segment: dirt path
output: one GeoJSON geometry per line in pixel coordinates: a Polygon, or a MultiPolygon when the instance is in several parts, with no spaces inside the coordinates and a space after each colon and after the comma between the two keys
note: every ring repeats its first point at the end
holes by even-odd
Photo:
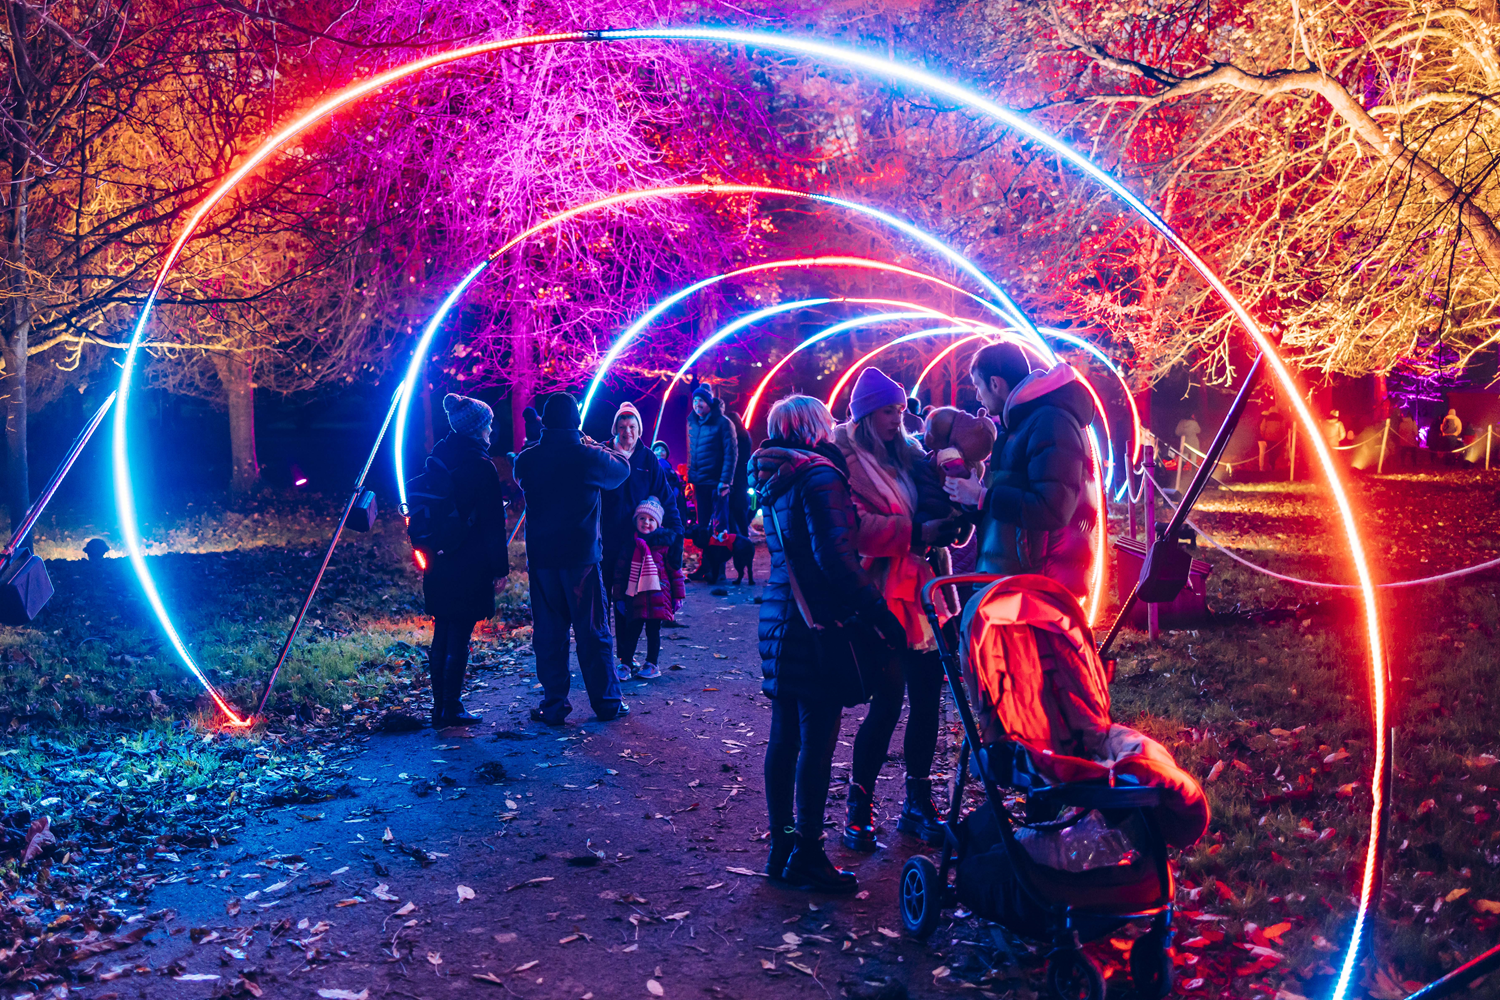
{"type": "MultiPolygon", "coordinates": [[[[379,997],[653,997],[870,996],[933,995],[983,971],[972,956],[945,956],[937,946],[974,935],[965,923],[925,945],[902,938],[894,897],[901,865],[915,846],[894,832],[902,765],[888,764],[879,787],[890,847],[867,858],[830,846],[835,860],[859,871],[861,898],[818,897],[773,886],[757,874],[765,860],[762,763],[769,716],[754,638],[759,588],[730,586],[727,598],[693,584],[680,629],[666,631],[662,679],[625,686],[634,713],[621,723],[595,723],[584,707],[556,731],[527,720],[535,679],[530,657],[503,671],[483,674],[467,704],[487,721],[468,730],[371,736],[350,769],[354,798],[276,811],[240,833],[238,842],[169,867],[201,871],[156,891],[152,905],[178,911],[136,951],[110,957],[112,965],[143,957],[154,969],[221,979],[127,978],[88,988],[88,996],[139,990],[142,996],[207,997],[234,985],[245,969],[265,996],[314,997],[323,989],[379,997]],[[945,965],[955,970],[937,986],[933,971],[945,965]]],[[[834,780],[845,774],[860,712],[846,715],[834,780]]],[[[829,806],[830,819],[841,817],[841,795],[829,806]]]]}

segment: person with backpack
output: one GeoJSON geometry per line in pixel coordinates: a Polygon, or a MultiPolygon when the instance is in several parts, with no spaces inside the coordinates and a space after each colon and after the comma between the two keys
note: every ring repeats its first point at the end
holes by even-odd
{"type": "Polygon", "coordinates": [[[498,472],[488,457],[493,410],[481,400],[449,393],[442,402],[452,431],[436,444],[423,472],[408,483],[408,532],[421,567],[426,614],[433,616],[433,637],[427,661],[432,690],[432,724],[434,728],[472,724],[481,720],[465,711],[460,700],[474,625],[496,614],[495,591],[509,574],[505,501],[498,472]]]}
{"type": "Polygon", "coordinates": [[[515,476],[525,495],[528,514],[527,553],[537,674],[543,688],[543,702],[531,711],[532,720],[560,726],[570,712],[569,633],[575,638],[580,671],[594,712],[600,721],[610,721],[628,714],[615,670],[608,600],[600,564],[603,555],[600,531],[602,492],[620,487],[632,470],[626,459],[582,436],[579,406],[570,394],[558,392],[548,398],[543,408],[541,440],[517,455],[515,476]]]}

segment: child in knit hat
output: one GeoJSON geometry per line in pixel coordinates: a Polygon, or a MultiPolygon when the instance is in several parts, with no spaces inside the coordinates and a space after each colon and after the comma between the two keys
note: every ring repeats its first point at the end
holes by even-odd
{"type": "Polygon", "coordinates": [[[673,568],[666,545],[652,545],[647,538],[661,526],[665,511],[659,498],[649,496],[638,505],[635,512],[636,535],[633,546],[622,551],[615,569],[613,598],[617,605],[619,629],[617,654],[621,665],[627,665],[633,678],[651,679],[660,678],[661,630],[664,622],[674,621],[676,612],[685,596],[685,583],[680,569],[673,568]],[[639,668],[635,663],[636,648],[643,630],[647,639],[646,660],[639,668]]]}

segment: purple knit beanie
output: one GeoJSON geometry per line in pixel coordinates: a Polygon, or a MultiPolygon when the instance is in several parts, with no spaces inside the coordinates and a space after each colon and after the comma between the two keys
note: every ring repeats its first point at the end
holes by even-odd
{"type": "Polygon", "coordinates": [[[851,419],[856,423],[869,414],[887,405],[906,403],[907,395],[906,389],[875,367],[867,367],[860,374],[855,385],[851,401],[851,419]]]}

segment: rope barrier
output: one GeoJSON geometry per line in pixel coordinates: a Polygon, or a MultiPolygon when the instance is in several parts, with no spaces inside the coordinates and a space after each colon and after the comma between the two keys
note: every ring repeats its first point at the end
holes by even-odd
{"type": "MultiPolygon", "coordinates": [[[[1329,589],[1358,590],[1358,584],[1341,584],[1310,580],[1279,573],[1252,562],[1230,550],[1189,518],[1185,523],[1214,547],[1235,561],[1258,573],[1290,583],[1306,586],[1329,589]]],[[[1380,589],[1395,589],[1427,585],[1461,577],[1500,567],[1500,557],[1464,568],[1424,578],[1377,584],[1380,589]]],[[[1143,480],[1149,477],[1160,492],[1162,488],[1143,466],[1139,471],[1143,480]]]]}

